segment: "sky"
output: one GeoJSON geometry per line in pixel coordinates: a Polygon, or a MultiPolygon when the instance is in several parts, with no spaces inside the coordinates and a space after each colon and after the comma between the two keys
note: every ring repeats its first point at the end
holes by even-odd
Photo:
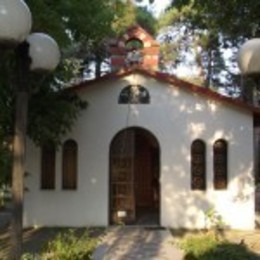
{"type": "MultiPolygon", "coordinates": [[[[164,9],[168,6],[171,1],[172,0],[155,0],[153,4],[151,6],[151,10],[157,18],[159,16],[161,12],[163,12],[164,9]]],[[[141,6],[149,6],[149,0],[143,0],[141,6]]]]}
{"type": "Polygon", "coordinates": [[[156,17],[157,16],[170,4],[171,0],[155,0],[153,5],[154,7],[156,17]]]}

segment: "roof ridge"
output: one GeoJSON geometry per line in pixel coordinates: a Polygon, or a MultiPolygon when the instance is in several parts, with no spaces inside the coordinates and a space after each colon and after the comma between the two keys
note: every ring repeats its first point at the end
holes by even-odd
{"type": "Polygon", "coordinates": [[[231,104],[241,108],[244,108],[253,112],[260,115],[260,108],[254,106],[246,103],[240,99],[231,97],[225,96],[217,92],[199,85],[195,84],[179,78],[177,76],[162,72],[145,69],[139,65],[135,65],[134,67],[121,69],[117,71],[109,73],[99,78],[94,79],[90,80],[86,80],[80,83],[70,87],[66,89],[72,91],[77,91],[85,88],[90,85],[101,82],[111,79],[118,79],[129,75],[133,73],[139,73],[147,76],[152,77],[159,81],[165,82],[173,85],[176,87],[183,89],[206,96],[212,99],[222,102],[231,104]]]}

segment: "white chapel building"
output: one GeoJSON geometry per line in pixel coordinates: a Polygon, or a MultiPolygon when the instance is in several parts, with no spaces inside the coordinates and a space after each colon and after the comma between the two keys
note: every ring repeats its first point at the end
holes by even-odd
{"type": "Polygon", "coordinates": [[[61,147],[57,150],[50,146],[39,148],[28,139],[27,146],[27,171],[31,174],[24,180],[29,191],[25,193],[24,216],[24,226],[68,226],[72,227],[95,226],[105,226],[123,223],[127,225],[153,225],[165,227],[203,228],[207,226],[206,211],[213,209],[220,215],[227,226],[236,229],[255,229],[254,178],[254,121],[260,114],[260,110],[250,106],[238,100],[223,96],[210,90],[157,71],[159,56],[159,45],[148,33],[138,26],[134,26],[116,42],[111,47],[111,59],[113,72],[98,79],[84,82],[70,88],[89,103],[87,109],[82,111],[71,131],[64,139],[61,147]]]}

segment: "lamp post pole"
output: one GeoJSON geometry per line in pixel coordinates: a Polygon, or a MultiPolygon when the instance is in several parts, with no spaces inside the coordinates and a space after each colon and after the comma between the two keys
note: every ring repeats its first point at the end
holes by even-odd
{"type": "MultiPolygon", "coordinates": [[[[254,86],[249,89],[251,93],[251,98],[250,103],[255,106],[259,107],[260,103],[259,97],[260,79],[260,38],[254,38],[245,42],[240,48],[238,52],[238,65],[241,72],[242,78],[247,77],[245,78],[250,78],[253,82],[254,86]]],[[[255,183],[260,183],[260,146],[259,144],[260,136],[257,128],[259,128],[259,118],[256,118],[257,126],[254,130],[254,157],[255,161],[254,170],[255,183]]],[[[246,91],[246,87],[244,84],[242,87],[242,94],[246,91]]]]}
{"type": "Polygon", "coordinates": [[[57,43],[48,35],[41,33],[34,33],[29,35],[31,28],[31,14],[29,8],[23,0],[0,0],[0,48],[4,46],[9,48],[16,47],[16,51],[18,64],[18,85],[15,94],[15,118],[13,142],[13,155],[12,184],[13,214],[11,223],[12,235],[12,244],[11,259],[20,260],[22,255],[23,210],[24,192],[25,157],[27,122],[27,116],[29,92],[28,85],[28,76],[29,70],[36,70],[49,72],[54,70],[58,64],[60,59],[60,52],[57,43]]]}
{"type": "Polygon", "coordinates": [[[22,252],[23,217],[24,186],[25,160],[26,134],[27,128],[28,95],[28,81],[27,83],[29,69],[30,59],[28,55],[29,45],[26,41],[17,47],[18,71],[18,84],[15,97],[15,121],[13,143],[13,157],[12,180],[13,209],[12,225],[12,249],[13,259],[20,259],[22,252]]]}

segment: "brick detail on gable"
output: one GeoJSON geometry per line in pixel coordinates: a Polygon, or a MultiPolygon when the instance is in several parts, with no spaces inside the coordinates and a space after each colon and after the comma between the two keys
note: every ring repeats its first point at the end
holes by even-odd
{"type": "Polygon", "coordinates": [[[141,64],[144,69],[154,70],[158,70],[159,58],[159,45],[151,35],[138,25],[136,25],[129,28],[125,34],[120,38],[112,45],[111,45],[109,49],[111,60],[112,71],[116,71],[129,66],[126,61],[127,54],[130,50],[126,48],[127,41],[134,39],[138,40],[143,43],[143,48],[139,51],[141,52],[142,60],[141,64]]]}

